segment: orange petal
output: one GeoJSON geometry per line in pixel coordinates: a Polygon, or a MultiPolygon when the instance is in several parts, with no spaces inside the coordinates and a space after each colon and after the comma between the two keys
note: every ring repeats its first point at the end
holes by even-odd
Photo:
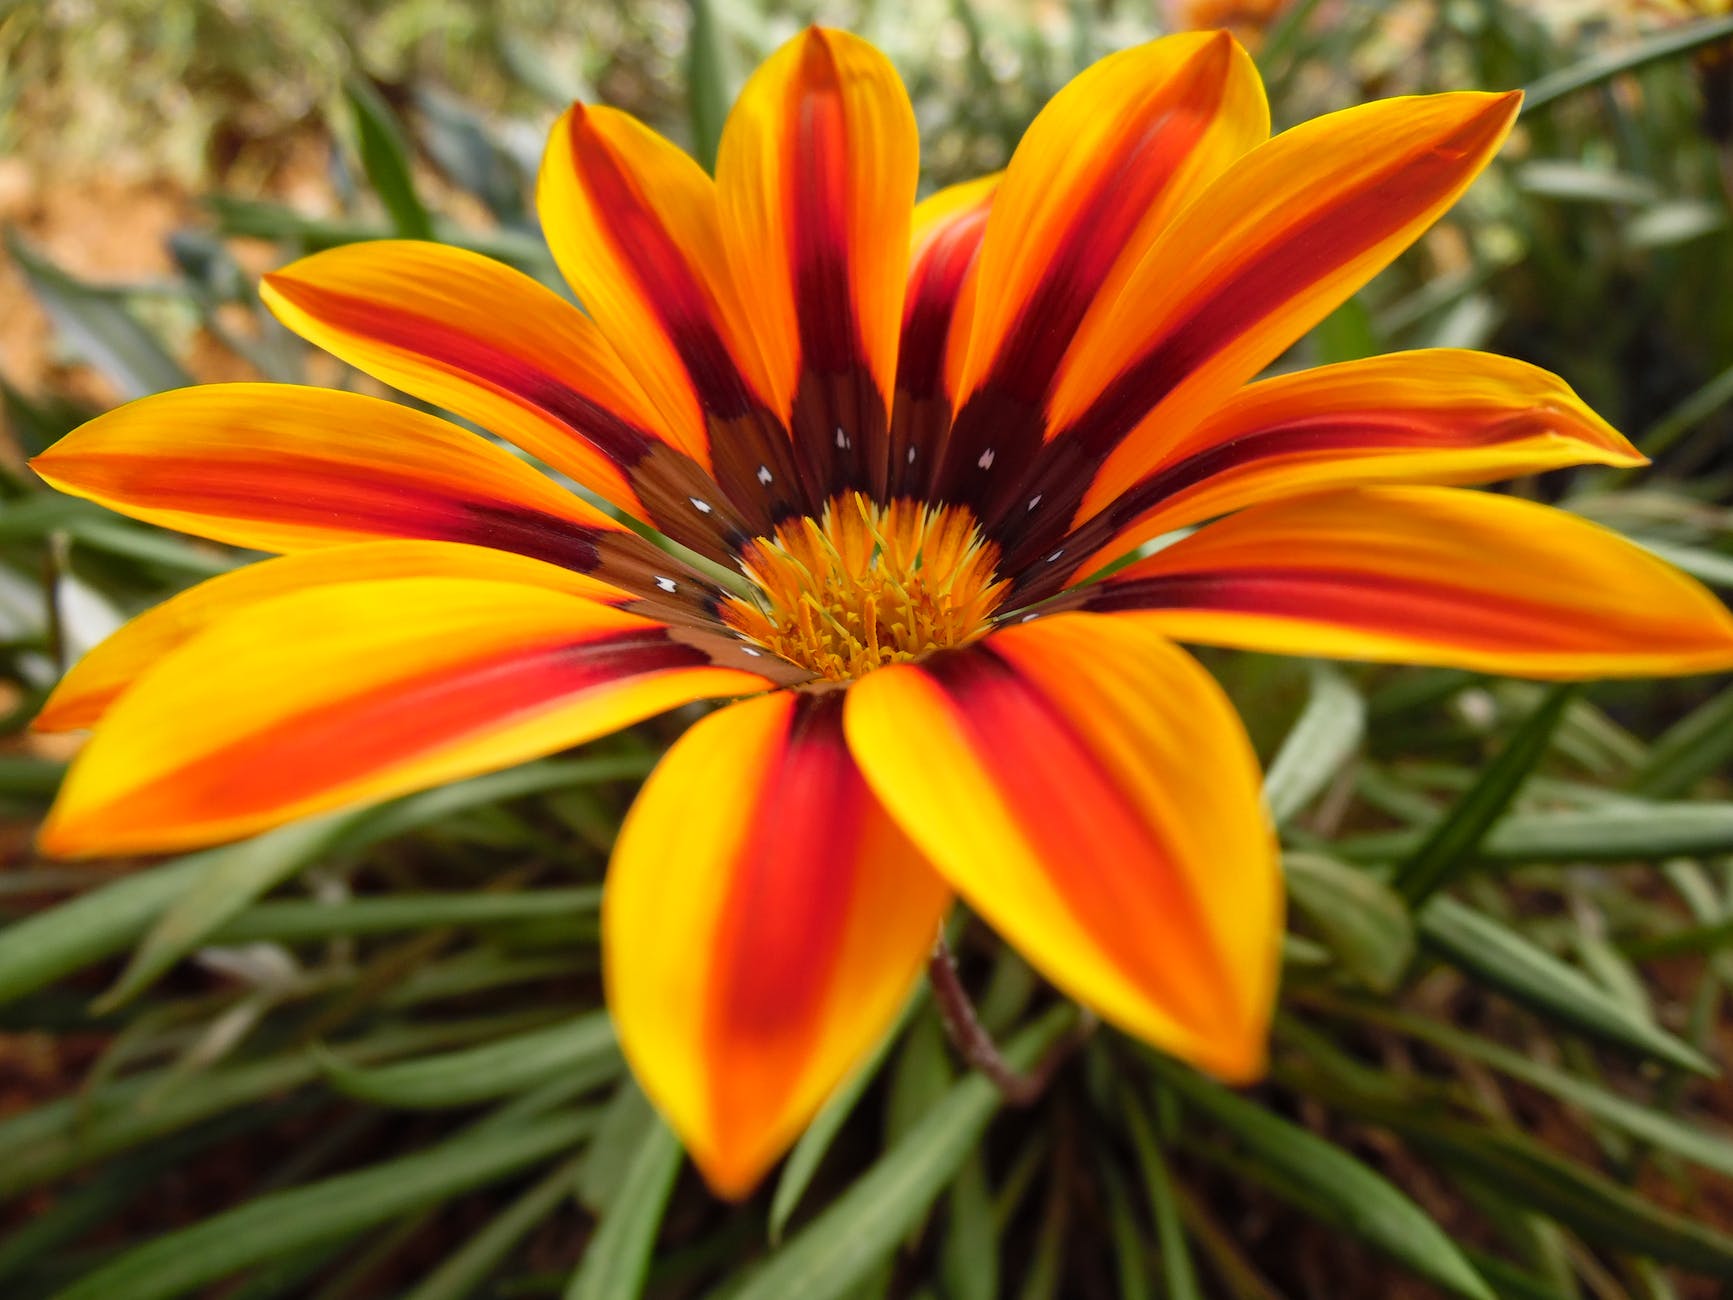
{"type": "MultiPolygon", "coordinates": [[[[581,572],[595,572],[635,591],[656,595],[655,579],[676,563],[521,460],[475,434],[402,405],[349,393],[296,386],[248,383],[199,386],[139,399],[89,421],[31,462],[50,485],[140,519],[224,542],[271,551],[294,551],[388,537],[466,542],[542,559],[581,572]]],[[[680,580],[695,601],[714,593],[682,567],[680,580]]]]}
{"type": "Polygon", "coordinates": [[[60,856],[163,852],[246,836],[295,818],[393,796],[507,766],[569,747],[688,701],[755,691],[769,684],[755,673],[711,666],[703,652],[680,642],[668,627],[557,589],[492,580],[441,577],[366,581],[300,591],[247,608],[197,635],[143,674],[114,704],[70,771],[39,838],[44,851],[60,856]]]}
{"type": "Polygon", "coordinates": [[[977,282],[974,272],[986,223],[1001,177],[997,174],[945,188],[915,206],[911,231],[911,258],[899,347],[890,436],[887,497],[923,497],[951,422],[951,399],[967,349],[977,282]]]}
{"type": "Polygon", "coordinates": [[[942,495],[971,505],[980,519],[994,519],[1021,490],[1017,477],[1047,435],[1046,403],[1074,334],[1094,304],[1111,303],[1123,293],[1146,252],[1182,209],[1239,158],[1269,136],[1269,111],[1256,70],[1246,52],[1224,32],[1166,37],[1104,58],[1072,81],[1040,113],[1017,147],[993,206],[980,255],[981,294],[957,394],[958,412],[941,475],[942,495]]]}
{"type": "Polygon", "coordinates": [[[949,892],[868,791],[842,739],[842,696],[781,692],[734,705],[698,723],[675,745],[650,777],[624,824],[607,877],[602,912],[607,997],[622,1047],[643,1088],[676,1130],[715,1191],[732,1198],[746,1196],[836,1087],[888,1030],[916,980],[948,906],[949,892]]]}
{"type": "Polygon", "coordinates": [[[264,278],[262,297],[284,323],[314,343],[391,385],[491,429],[615,504],[712,555],[726,553],[723,513],[698,514],[688,505],[691,496],[721,502],[720,488],[676,444],[658,412],[593,321],[540,283],[492,259],[435,243],[384,240],[348,245],[314,254],[264,278]]]}
{"type": "Polygon", "coordinates": [[[1165,639],[1124,620],[1066,614],[1005,629],[966,650],[872,673],[849,689],[846,716],[848,742],[874,791],[960,894],[1055,984],[1124,1029],[1232,1081],[1250,1080],[1262,1071],[1278,964],[1283,895],[1272,833],[1260,803],[1260,777],[1250,743],[1223,692],[1196,662],[1165,639]]]}
{"type": "Polygon", "coordinates": [[[888,466],[888,425],[909,255],[909,230],[918,172],[918,135],[912,108],[895,70],[873,46],[846,33],[811,27],[778,49],[749,80],[723,130],[716,169],[725,244],[736,283],[751,292],[752,321],[778,413],[785,413],[810,495],[821,501],[849,487],[883,494],[888,466]]]}
{"type": "Polygon", "coordinates": [[[392,540],[339,546],[281,556],[211,578],[137,616],[84,655],[61,680],[31,725],[35,731],[52,732],[93,727],[129,685],[158,661],[206,629],[260,603],[292,592],[350,582],[409,577],[483,578],[547,587],[616,606],[631,601],[629,594],[562,567],[502,551],[450,542],[392,540]]]}
{"type": "Polygon", "coordinates": [[[1173,445],[1129,491],[1063,541],[1074,562],[1045,568],[1042,581],[1019,594],[1031,599],[1052,592],[1070,573],[1090,573],[1154,536],[1258,503],[1330,489],[1385,483],[1467,484],[1526,475],[1584,462],[1627,467],[1646,463],[1640,452],[1591,410],[1558,377],[1523,362],[1470,350],[1438,349],[1393,354],[1298,372],[1246,386],[1173,445]]]}
{"type": "Polygon", "coordinates": [[[1125,492],[1215,408],[1374,275],[1452,205],[1497,150],[1513,122],[1521,96],[1462,93],[1385,100],[1338,112],[1296,126],[1248,153],[1174,219],[1132,271],[1120,295],[1095,302],[1072,338],[1047,410],[1048,442],[1039,462],[1022,480],[1020,500],[1040,499],[1041,511],[1026,518],[1009,502],[1003,519],[986,518],[990,531],[1014,539],[1019,561],[1047,553],[1066,532],[1125,492]]]}
{"type": "Polygon", "coordinates": [[[575,104],[554,126],[540,170],[537,200],[543,231],[563,275],[661,414],[673,440],[713,475],[752,535],[768,534],[773,519],[787,513],[810,513],[782,420],[723,252],[716,187],[695,161],[664,139],[619,110],[575,104]]]}
{"type": "Polygon", "coordinates": [[[1623,538],[1561,510],[1510,497],[1439,487],[1381,487],[1333,493],[1257,506],[1218,522],[1069,599],[1090,610],[1112,611],[1180,640],[1321,657],[1412,662],[1531,677],[1584,678],[1701,673],[1733,668],[1733,615],[1704,587],[1623,538]]]}

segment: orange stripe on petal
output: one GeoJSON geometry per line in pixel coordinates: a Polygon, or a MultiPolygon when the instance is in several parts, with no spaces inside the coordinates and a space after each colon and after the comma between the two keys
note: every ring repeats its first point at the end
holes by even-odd
{"type": "Polygon", "coordinates": [[[1616,534],[1560,510],[1515,498],[1437,487],[1382,487],[1333,493],[1254,507],[1212,525],[1068,600],[1090,610],[1114,612],[1180,640],[1322,657],[1435,664],[1493,673],[1567,679],[1713,672],[1733,667],[1733,615],[1704,587],[1616,534]]]}
{"type": "Polygon", "coordinates": [[[781,693],[738,703],[697,724],[675,745],[647,782],[621,832],[604,893],[603,936],[608,999],[625,1053],[646,1092],[667,1117],[716,1191],[744,1197],[889,1026],[912,988],[949,902],[949,892],[868,791],[842,740],[840,696],[781,693]]]}
{"type": "Polygon", "coordinates": [[[1248,150],[1267,139],[1270,115],[1252,60],[1225,32],[1171,36],[1104,58],[1071,82],[1044,108],[1017,147],[993,207],[980,256],[980,281],[986,288],[977,305],[957,398],[959,409],[945,463],[942,492],[990,521],[1021,488],[1017,474],[1048,435],[1046,401],[1079,325],[1094,306],[1117,299],[1150,246],[1180,210],[1248,150]]]}
{"type": "Polygon", "coordinates": [[[873,673],[850,688],[846,713],[849,744],[875,792],[962,896],[1053,982],[1125,1029],[1226,1078],[1247,1080],[1262,1071],[1281,931],[1281,890],[1272,837],[1260,806],[1257,761],[1230,704],[1202,668],[1163,638],[1119,620],[1063,615],[1003,630],[971,649],[873,673]]]}
{"type": "Polygon", "coordinates": [[[1253,384],[1239,391],[1173,448],[1135,486],[1063,541],[1075,565],[1050,567],[1018,597],[1032,600],[1051,593],[1072,573],[1088,574],[1149,538],[1261,502],[1351,486],[1396,483],[1472,484],[1586,463],[1635,467],[1646,459],[1554,375],[1522,362],[1479,352],[1438,349],[1394,354],[1298,372],[1253,384]]]}
{"type": "Polygon", "coordinates": [[[339,546],[277,557],[211,578],[137,616],[82,657],[61,680],[31,725],[37,731],[51,732],[94,727],[119,695],[150,667],[206,629],[258,604],[292,592],[350,582],[409,577],[483,578],[545,587],[617,606],[632,600],[629,594],[560,566],[489,548],[444,542],[382,541],[339,546]]]}
{"type": "Polygon", "coordinates": [[[918,171],[918,137],[913,111],[897,74],[882,54],[855,36],[813,27],[783,45],[750,79],[725,126],[716,166],[725,241],[735,280],[752,291],[752,318],[779,412],[785,413],[810,493],[819,501],[849,487],[883,493],[888,465],[888,426],[909,255],[909,229],[918,171]]]}
{"type": "Polygon", "coordinates": [[[900,339],[890,434],[887,497],[924,497],[952,417],[951,399],[966,352],[976,293],[978,252],[1001,176],[993,175],[942,189],[915,207],[911,234],[911,259],[900,339]]]}
{"type": "Polygon", "coordinates": [[[170,851],[246,836],[295,818],[400,794],[502,767],[569,747],[688,701],[751,692],[769,684],[754,673],[711,667],[703,653],[676,640],[667,627],[559,590],[471,578],[400,578],[305,590],[247,608],[197,635],[144,674],[112,707],[71,770],[39,839],[45,851],[62,856],[170,851]]]}

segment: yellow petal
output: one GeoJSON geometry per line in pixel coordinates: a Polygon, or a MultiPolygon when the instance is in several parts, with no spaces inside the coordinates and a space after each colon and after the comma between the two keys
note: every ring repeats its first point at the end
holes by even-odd
{"type": "Polygon", "coordinates": [[[733,1199],[747,1194],[848,1074],[888,1030],[915,983],[949,902],[949,892],[868,791],[842,739],[840,696],[780,693],[740,702],[696,724],[671,750],[649,779],[622,828],[604,892],[603,931],[607,996],[624,1052],[645,1091],[674,1127],[714,1190],[733,1199]]]}
{"type": "Polygon", "coordinates": [[[1010,627],[963,651],[879,670],[850,687],[846,720],[849,744],[875,793],[969,904],[1060,988],[1130,1033],[1232,1081],[1250,1080],[1263,1070],[1281,931],[1282,893],[1273,837],[1260,804],[1260,776],[1248,739],[1224,694],[1196,662],[1163,638],[1123,620],[1068,614],[1010,627]]]}

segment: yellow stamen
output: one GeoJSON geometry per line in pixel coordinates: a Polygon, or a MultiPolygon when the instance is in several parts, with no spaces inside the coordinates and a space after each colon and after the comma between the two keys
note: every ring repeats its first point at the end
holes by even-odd
{"type": "Polygon", "coordinates": [[[830,501],[820,521],[809,517],[779,525],[773,538],[759,538],[747,547],[742,567],[757,589],[757,600],[728,597],[721,613],[735,630],[765,648],[831,681],[848,681],[889,663],[912,661],[934,651],[964,644],[982,634],[1007,584],[994,578],[999,549],[981,538],[973,517],[963,507],[930,507],[902,500],[882,507],[853,492],[830,501]]]}

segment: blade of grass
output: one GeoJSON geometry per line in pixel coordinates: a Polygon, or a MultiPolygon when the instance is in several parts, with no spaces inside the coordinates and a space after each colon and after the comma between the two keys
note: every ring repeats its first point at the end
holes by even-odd
{"type": "Polygon", "coordinates": [[[1363,697],[1336,668],[1318,663],[1311,669],[1311,690],[1306,705],[1267,770],[1264,787],[1266,801],[1277,824],[1284,824],[1319,795],[1360,744],[1365,734],[1366,706],[1363,697]]]}
{"type": "Polygon", "coordinates": [[[605,1213],[579,1267],[565,1291],[565,1300],[630,1300],[641,1295],[656,1237],[683,1158],[683,1151],[672,1131],[658,1119],[651,1127],[630,1166],[618,1195],[605,1213]]]}
{"type": "Polygon", "coordinates": [[[1644,764],[1632,778],[1630,789],[1649,798],[1669,798],[1683,795],[1701,779],[1725,770],[1733,759],[1733,686],[1728,687],[1681,719],[1657,739],[1644,764]]]}
{"type": "Polygon", "coordinates": [[[1733,17],[1722,17],[1678,27],[1589,58],[1536,80],[1525,89],[1522,111],[1525,115],[1537,111],[1566,96],[1597,85],[1652,63],[1683,55],[1733,36],[1733,17]]]}
{"type": "Polygon", "coordinates": [[[389,214],[396,235],[407,239],[428,240],[434,237],[433,221],[415,189],[409,149],[399,120],[375,87],[363,78],[354,75],[346,80],[344,91],[351,111],[362,166],[373,190],[389,214]]]}
{"type": "Polygon", "coordinates": [[[1129,1089],[1122,1095],[1122,1108],[1154,1217],[1166,1300],[1203,1300],[1167,1164],[1141,1103],[1129,1089]]]}
{"type": "Polygon", "coordinates": [[[1395,988],[1412,959],[1415,947],[1414,922],[1401,896],[1373,874],[1316,853],[1292,852],[1283,855],[1283,869],[1290,898],[1318,931],[1345,971],[1366,987],[1387,992],[1395,988]]]}

